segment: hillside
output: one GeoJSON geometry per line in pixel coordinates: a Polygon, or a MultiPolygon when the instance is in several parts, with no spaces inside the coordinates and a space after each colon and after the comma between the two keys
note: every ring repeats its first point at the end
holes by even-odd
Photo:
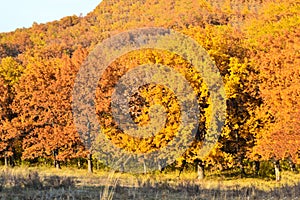
{"type": "MultiPolygon", "coordinates": [[[[179,55],[161,50],[133,51],[119,58],[109,66],[104,75],[105,79],[100,81],[96,95],[96,110],[99,121],[106,134],[117,146],[132,152],[144,153],[163,147],[176,135],[180,122],[180,111],[178,101],[170,89],[149,84],[138,91],[136,95],[131,97],[132,109],[132,116],[137,124],[146,124],[151,120],[149,116],[151,104],[162,104],[169,113],[164,129],[155,137],[139,141],[121,132],[113,120],[109,98],[119,78],[134,67],[145,63],[167,65],[179,71],[191,84],[198,99],[200,117],[198,129],[192,144],[171,167],[189,165],[198,167],[199,178],[203,178],[205,169],[222,173],[235,169],[238,174],[273,178],[272,166],[278,172],[280,166],[297,170],[296,164],[300,164],[299,155],[300,148],[299,123],[300,111],[300,73],[299,28],[300,2],[288,0],[280,1],[273,0],[248,1],[182,0],[137,0],[133,1],[119,0],[103,0],[94,10],[84,17],[70,16],[44,24],[33,24],[31,28],[17,30],[13,32],[0,34],[0,152],[1,162],[6,165],[37,164],[50,164],[55,163],[56,167],[71,165],[83,166],[87,159],[92,172],[91,162],[104,164],[105,160],[98,159],[103,153],[97,143],[94,151],[89,151],[74,127],[72,107],[72,92],[77,73],[84,61],[97,45],[105,39],[127,30],[145,27],[161,27],[173,29],[190,37],[206,50],[221,74],[226,94],[226,120],[218,141],[208,156],[200,158],[197,153],[202,146],[204,139],[208,132],[208,125],[213,106],[209,91],[202,78],[191,64],[179,55]]],[[[277,173],[276,179],[281,179],[277,173]]]]}
{"type": "Polygon", "coordinates": [[[90,13],[86,17],[69,16],[57,21],[51,22],[44,24],[33,24],[32,28],[24,29],[19,29],[10,33],[2,33],[0,36],[0,42],[1,58],[8,56],[16,57],[18,55],[23,53],[28,49],[37,48],[38,44],[42,42],[46,43],[45,47],[53,45],[59,45],[58,52],[67,49],[70,51],[74,50],[78,45],[88,47],[117,32],[134,28],[143,27],[151,27],[153,26],[179,29],[184,27],[193,26],[202,26],[206,23],[215,24],[224,24],[231,23],[242,20],[248,15],[256,14],[257,7],[260,5],[255,2],[241,4],[237,2],[228,3],[220,1],[213,1],[209,2],[196,0],[188,1],[176,1],[175,0],[166,2],[160,1],[103,1],[90,13]]]}

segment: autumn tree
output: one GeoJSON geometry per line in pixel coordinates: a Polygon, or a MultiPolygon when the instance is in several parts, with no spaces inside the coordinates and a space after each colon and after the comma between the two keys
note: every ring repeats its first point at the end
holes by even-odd
{"type": "Polygon", "coordinates": [[[23,133],[23,147],[24,151],[22,155],[22,159],[49,158],[54,159],[56,167],[60,168],[59,161],[64,161],[84,156],[84,148],[81,142],[80,137],[77,133],[72,121],[72,111],[71,106],[72,88],[75,76],[79,66],[77,62],[82,62],[83,57],[79,54],[85,52],[79,49],[72,59],[66,56],[61,59],[58,58],[47,60],[32,59],[24,74],[20,80],[20,84],[16,87],[17,97],[14,103],[14,109],[18,114],[18,127],[23,133]]]}
{"type": "Polygon", "coordinates": [[[299,163],[299,140],[299,95],[299,61],[299,18],[300,6],[291,1],[285,1],[275,4],[269,4],[261,13],[261,19],[252,21],[251,26],[247,29],[249,36],[249,46],[251,45],[253,49],[253,61],[259,71],[259,79],[260,81],[259,88],[264,101],[262,108],[257,113],[265,119],[267,126],[258,133],[256,140],[256,144],[253,154],[257,154],[261,156],[261,160],[273,160],[276,174],[276,180],[280,180],[279,165],[279,160],[288,159],[293,169],[294,163],[299,163]],[[257,26],[265,28],[259,30],[257,26]]]}
{"type": "Polygon", "coordinates": [[[12,110],[11,105],[15,98],[15,94],[14,85],[18,84],[19,79],[23,71],[23,67],[12,57],[6,57],[1,60],[0,68],[1,88],[1,104],[0,110],[1,114],[0,121],[0,131],[1,135],[0,142],[1,150],[0,148],[1,157],[4,157],[6,167],[8,164],[8,160],[10,157],[12,165],[14,163],[13,158],[15,158],[18,147],[16,147],[20,134],[14,127],[13,124],[16,117],[16,113],[12,110]]]}
{"type": "Polygon", "coordinates": [[[207,50],[219,69],[224,81],[227,100],[227,112],[225,125],[221,136],[218,143],[212,151],[209,157],[205,158],[206,165],[221,170],[236,167],[240,167],[242,175],[244,172],[243,162],[249,159],[246,154],[252,149],[259,119],[255,114],[254,110],[262,104],[259,94],[257,71],[250,60],[249,48],[242,43],[245,36],[238,28],[231,25],[216,26],[208,25],[204,28],[194,27],[184,30],[184,33],[192,37],[207,50]]]}

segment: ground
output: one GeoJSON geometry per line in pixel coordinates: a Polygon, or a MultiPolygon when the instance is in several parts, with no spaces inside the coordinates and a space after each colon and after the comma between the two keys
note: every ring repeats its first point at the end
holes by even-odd
{"type": "Polygon", "coordinates": [[[210,199],[272,199],[284,199],[295,200],[300,199],[300,174],[296,174],[286,171],[282,173],[282,180],[278,182],[269,179],[255,178],[241,178],[210,175],[204,180],[198,181],[194,172],[186,171],[182,174],[180,178],[177,177],[178,172],[174,172],[162,173],[158,172],[144,175],[136,175],[121,173],[114,173],[106,170],[97,171],[92,174],[88,174],[86,169],[64,168],[60,170],[54,169],[47,167],[18,167],[14,168],[0,168],[0,198],[5,200],[16,199],[91,199],[103,199],[144,199],[148,200],[163,199],[195,199],[199,200],[210,199]]]}

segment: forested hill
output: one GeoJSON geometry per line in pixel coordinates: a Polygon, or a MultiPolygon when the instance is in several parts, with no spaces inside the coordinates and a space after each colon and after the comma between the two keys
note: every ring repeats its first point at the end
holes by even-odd
{"type": "Polygon", "coordinates": [[[256,13],[261,4],[256,2],[248,3],[213,1],[207,2],[203,0],[191,0],[177,1],[173,0],[167,1],[152,1],[148,0],[132,1],[120,1],[112,0],[110,1],[103,1],[90,13],[86,17],[69,16],[56,21],[43,24],[34,23],[32,27],[27,29],[18,29],[14,32],[1,34],[0,46],[1,58],[8,56],[15,57],[29,49],[40,47],[44,44],[43,48],[51,50],[50,46],[56,46],[58,54],[64,50],[73,51],[79,45],[84,47],[88,47],[117,32],[123,30],[141,27],[149,27],[153,26],[173,28],[178,29],[193,25],[198,26],[204,26],[205,23],[216,24],[225,24],[232,23],[243,20],[247,16],[256,13]]]}
{"type": "MultiPolygon", "coordinates": [[[[17,30],[13,32],[0,34],[0,156],[3,161],[17,164],[26,161],[31,162],[47,162],[66,163],[85,159],[89,153],[98,156],[95,152],[88,152],[84,147],[78,134],[75,129],[72,114],[72,91],[76,75],[81,65],[88,55],[102,40],[125,30],[146,27],[161,27],[170,28],[189,36],[206,49],[220,71],[224,82],[227,100],[227,109],[225,126],[216,146],[206,158],[201,158],[206,168],[221,170],[239,167],[243,174],[246,163],[272,160],[279,161],[287,160],[292,163],[299,163],[300,137],[300,67],[299,42],[300,24],[300,1],[252,0],[246,1],[218,0],[104,0],[90,13],[84,17],[70,16],[44,24],[33,24],[31,28],[17,30]]],[[[144,52],[134,52],[115,61],[106,73],[107,81],[98,88],[96,112],[105,132],[114,143],[128,150],[136,149],[141,152],[151,151],[149,147],[160,148],[170,141],[179,123],[177,104],[171,92],[167,92],[159,99],[150,99],[164,88],[152,86],[140,90],[140,94],[148,101],[159,102],[173,112],[174,116],[170,118],[164,130],[153,139],[144,141],[134,147],[129,145],[138,142],[122,133],[115,127],[106,97],[116,81],[129,69],[144,63],[155,63],[169,65],[185,74],[192,83],[198,98],[201,116],[199,120],[200,127],[193,146],[179,159],[178,163],[192,163],[199,160],[197,153],[202,144],[202,140],[206,133],[207,120],[211,108],[209,94],[201,77],[195,74],[193,67],[181,58],[164,51],[149,50],[144,52]]],[[[149,118],[147,108],[142,112],[132,109],[137,123],[146,123],[149,118]]],[[[145,106],[138,103],[134,108],[145,106]]]]}

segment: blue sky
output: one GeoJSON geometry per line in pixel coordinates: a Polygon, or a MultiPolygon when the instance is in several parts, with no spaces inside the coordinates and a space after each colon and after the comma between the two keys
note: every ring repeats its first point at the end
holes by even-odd
{"type": "Polygon", "coordinates": [[[66,16],[75,15],[79,16],[81,12],[84,16],[85,15],[93,10],[102,0],[0,0],[0,32],[6,32],[15,30],[17,28],[29,27],[34,23],[32,22],[43,23],[60,19],[66,16]]]}

